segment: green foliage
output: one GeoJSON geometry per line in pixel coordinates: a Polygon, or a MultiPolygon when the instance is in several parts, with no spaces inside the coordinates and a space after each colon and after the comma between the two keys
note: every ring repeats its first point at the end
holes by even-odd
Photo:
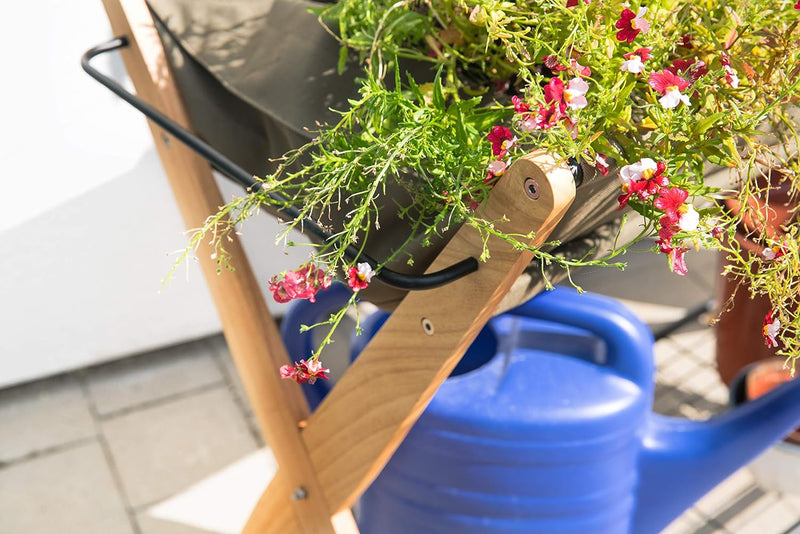
{"type": "MultiPolygon", "coordinates": [[[[796,128],[787,115],[787,104],[797,104],[800,85],[800,14],[789,0],[665,1],[642,2],[651,31],[638,34],[632,44],[618,40],[616,24],[626,4],[616,0],[566,7],[566,0],[403,0],[397,1],[345,0],[315,10],[341,41],[340,70],[352,55],[365,67],[359,97],[340,113],[338,124],[323,126],[310,144],[286,155],[278,172],[264,179],[262,188],[225,206],[194,236],[193,244],[209,238],[215,243],[220,266],[226,265],[225,236],[264,205],[275,205],[268,192],[281,192],[302,216],[287,223],[287,230],[301,225],[301,218],[316,219],[336,232],[334,241],[315,245],[315,260],[335,269],[346,269],[343,247],[354,244],[363,247],[379,224],[382,209],[396,210],[422,242],[430,241],[445,230],[464,224],[519,245],[522,237],[499,234],[492,223],[478,218],[470,204],[485,199],[487,164],[495,159],[486,135],[497,123],[515,127],[517,140],[509,155],[513,159],[534,147],[593,164],[598,153],[614,159],[620,167],[647,158],[665,163],[671,186],[686,190],[698,206],[706,199],[698,228],[674,236],[685,244],[724,250],[736,263],[729,274],[749,283],[752,292],[769,296],[783,325],[781,351],[789,357],[799,354],[798,229],[788,226],[783,237],[753,235],[765,247],[780,243],[787,251],[780,261],[766,262],[760,257],[742,253],[728,238],[741,220],[717,207],[716,200],[722,192],[703,183],[707,163],[738,169],[737,194],[745,206],[749,197],[764,195],[755,179],[759,169],[778,166],[797,192],[796,128]],[[565,83],[579,76],[581,67],[590,67],[586,107],[567,110],[571,121],[560,120],[551,128],[521,127],[525,114],[515,113],[509,101],[513,93],[531,106],[531,117],[548,104],[543,87],[555,76],[565,83]],[[703,63],[708,70],[684,92],[691,102],[668,109],[658,101],[662,95],[648,85],[648,75],[675,65],[677,61],[703,63]],[[651,50],[643,74],[622,71],[626,55],[644,46],[651,50]],[[429,78],[417,80],[405,71],[410,62],[432,66],[429,78]],[[545,56],[564,69],[543,67],[545,56]],[[725,78],[732,70],[740,80],[738,86],[725,78]],[[762,135],[770,129],[778,143],[762,135]]],[[[661,213],[651,201],[632,199],[628,205],[645,217],[641,236],[657,235],[661,213]]],[[[557,262],[565,267],[610,262],[625,246],[609,251],[607,260],[567,260],[535,250],[542,264],[557,262]]],[[[405,254],[402,246],[384,263],[405,254]]]]}

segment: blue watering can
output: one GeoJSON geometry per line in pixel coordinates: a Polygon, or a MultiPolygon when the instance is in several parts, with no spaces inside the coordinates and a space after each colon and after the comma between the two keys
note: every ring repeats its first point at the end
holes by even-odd
{"type": "MultiPolygon", "coordinates": [[[[492,319],[433,400],[359,504],[358,521],[362,534],[506,533],[655,534],[713,487],[800,424],[800,381],[792,381],[749,403],[702,423],[651,414],[654,384],[653,339],[648,327],[618,302],[605,297],[560,288],[539,295],[520,307],[492,319]]],[[[292,357],[306,357],[311,349],[309,334],[299,334],[299,324],[315,322],[343,303],[348,293],[337,289],[328,302],[298,302],[284,319],[283,332],[292,357]]],[[[366,335],[354,337],[353,350],[356,354],[389,316],[379,311],[362,323],[366,335]]],[[[325,394],[324,388],[313,393],[317,401],[325,394]]]]}

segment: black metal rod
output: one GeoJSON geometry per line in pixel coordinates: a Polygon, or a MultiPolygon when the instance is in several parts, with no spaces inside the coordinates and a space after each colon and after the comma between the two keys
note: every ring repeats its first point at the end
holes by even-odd
{"type": "MultiPolygon", "coordinates": [[[[127,37],[118,37],[89,49],[82,57],[81,62],[83,70],[92,77],[206,160],[216,169],[248,190],[260,184],[256,177],[246,171],[218,151],[165,115],[129,92],[115,80],[101,73],[90,64],[91,59],[101,54],[125,48],[129,45],[127,37]]],[[[419,290],[437,288],[478,270],[478,261],[474,258],[467,258],[459,262],[437,272],[420,275],[411,275],[400,273],[384,267],[375,276],[379,281],[396,288],[406,290],[419,290]]],[[[276,208],[282,215],[291,220],[299,218],[300,213],[286,198],[276,192],[269,192],[269,197],[283,208],[276,208]]],[[[301,223],[303,232],[312,234],[325,242],[332,242],[332,236],[313,220],[305,218],[301,223]]],[[[374,268],[378,267],[378,262],[351,244],[345,248],[344,253],[349,260],[367,262],[374,268]]]]}

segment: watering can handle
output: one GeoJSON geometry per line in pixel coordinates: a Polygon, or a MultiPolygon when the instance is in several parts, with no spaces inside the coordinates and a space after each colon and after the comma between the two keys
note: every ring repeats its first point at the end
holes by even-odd
{"type": "Polygon", "coordinates": [[[594,334],[607,344],[607,366],[615,369],[622,375],[647,390],[651,389],[655,370],[652,353],[653,337],[649,328],[640,319],[621,303],[611,298],[589,293],[580,294],[571,288],[558,287],[553,290],[545,292],[512,310],[507,314],[544,320],[580,328],[594,334]]]}

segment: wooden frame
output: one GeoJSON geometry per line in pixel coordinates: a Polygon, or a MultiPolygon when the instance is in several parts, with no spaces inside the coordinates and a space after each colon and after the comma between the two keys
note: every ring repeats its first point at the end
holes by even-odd
{"type": "MultiPolygon", "coordinates": [[[[441,288],[409,293],[378,334],[312,415],[297,383],[280,380],[277,369],[289,359],[239,241],[225,244],[232,255],[236,272],[219,275],[207,244],[198,249],[200,263],[221,319],[228,344],[264,436],[280,468],[250,517],[244,533],[358,533],[350,507],[379,473],[431,399],[533,256],[494,237],[489,244],[493,255],[477,272],[441,288]]],[[[575,193],[571,171],[551,156],[539,152],[516,160],[493,190],[487,203],[479,209],[504,232],[533,236],[530,244],[542,244],[571,204],[575,193]]],[[[128,37],[130,44],[121,54],[139,96],[188,129],[188,116],[170,74],[163,47],[144,0],[103,0],[115,35],[128,37]]],[[[169,135],[151,122],[151,132],[187,228],[196,228],[223,203],[208,163],[181,144],[170,142],[169,135]]],[[[469,256],[477,256],[483,247],[480,235],[472,228],[460,229],[430,267],[431,272],[469,256]]]]}

